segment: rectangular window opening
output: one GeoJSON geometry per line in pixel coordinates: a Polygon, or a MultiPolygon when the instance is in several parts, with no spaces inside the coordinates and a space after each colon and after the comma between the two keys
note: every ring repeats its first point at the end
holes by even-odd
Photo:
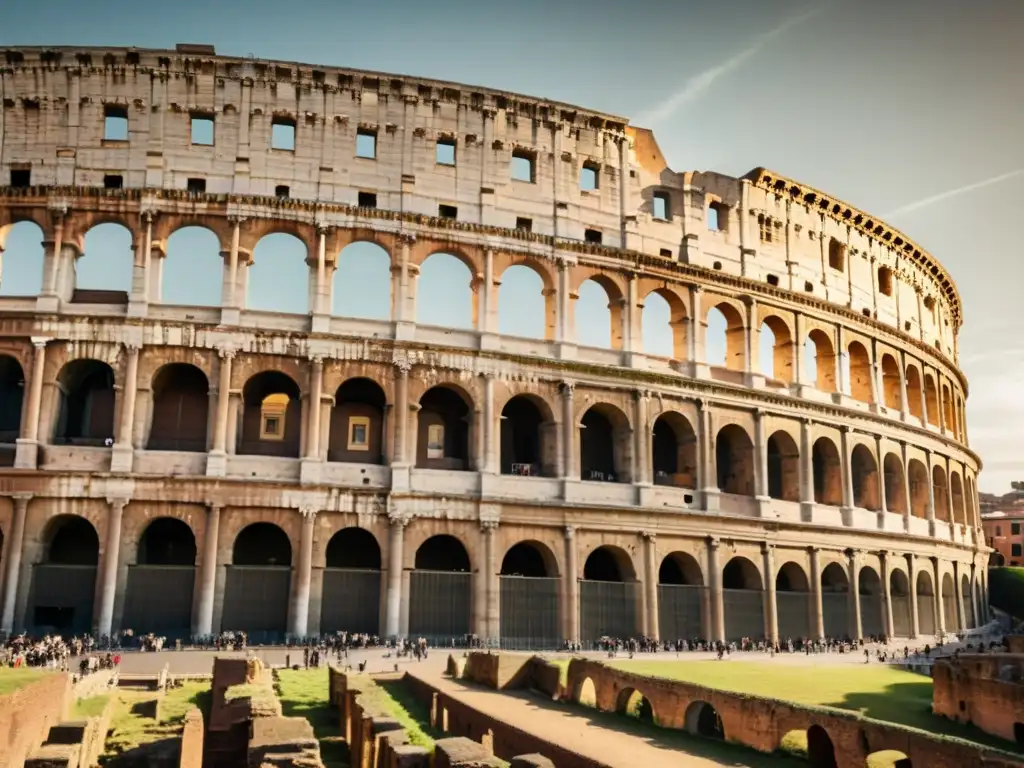
{"type": "Polygon", "coordinates": [[[1011,529],[1012,535],[1019,535],[1021,532],[1021,523],[1011,523],[1011,529]]]}
{"type": "Polygon", "coordinates": [[[439,217],[445,219],[450,219],[454,220],[457,219],[457,207],[443,204],[439,206],[439,217]]]}
{"type": "Polygon", "coordinates": [[[836,239],[832,237],[829,242],[828,256],[829,260],[829,265],[831,269],[842,272],[845,268],[845,262],[846,246],[836,239]]]}
{"type": "Polygon", "coordinates": [[[290,198],[290,190],[289,186],[285,185],[279,185],[275,187],[275,196],[279,198],[290,198]]]}
{"type": "Polygon", "coordinates": [[[759,238],[762,243],[771,243],[773,240],[773,221],[768,217],[761,215],[758,217],[759,229],[759,238]]]}
{"type": "Polygon", "coordinates": [[[652,210],[653,218],[659,220],[666,221],[670,220],[671,216],[670,195],[665,192],[657,192],[653,194],[652,205],[652,210]]]}
{"type": "Polygon", "coordinates": [[[351,451],[365,451],[369,450],[369,435],[370,421],[369,417],[350,417],[349,421],[348,440],[347,449],[351,451]]]}
{"type": "Polygon", "coordinates": [[[670,249],[662,248],[660,250],[660,256],[670,258],[672,257],[672,252],[670,249]]]}
{"type": "Polygon", "coordinates": [[[596,244],[602,244],[603,239],[602,234],[599,230],[591,229],[586,229],[584,235],[585,242],[596,244]]]}
{"type": "Polygon", "coordinates": [[[206,180],[202,178],[189,178],[187,181],[187,186],[186,188],[189,193],[205,193],[206,189],[206,180]]]}
{"type": "Polygon", "coordinates": [[[104,107],[104,135],[103,137],[105,141],[128,141],[128,119],[127,108],[119,105],[109,105],[104,107]]]}
{"type": "Polygon", "coordinates": [[[12,169],[10,172],[10,186],[16,188],[27,188],[31,186],[31,169],[12,169]]]}
{"type": "Polygon", "coordinates": [[[517,217],[516,222],[516,230],[527,232],[532,232],[532,219],[528,218],[521,217],[517,217]]]}
{"type": "Polygon", "coordinates": [[[191,144],[201,146],[213,146],[215,133],[214,126],[214,119],[213,115],[205,114],[193,114],[191,117],[191,144]]]}
{"type": "Polygon", "coordinates": [[[719,231],[723,232],[727,230],[728,214],[728,207],[719,202],[714,202],[709,205],[708,214],[708,229],[711,231],[719,231]]]}
{"type": "Polygon", "coordinates": [[[1022,544],[1011,544],[1011,556],[1016,557],[1020,557],[1022,554],[1022,544]]]}
{"type": "Polygon", "coordinates": [[[534,153],[523,150],[514,150],[512,155],[511,164],[511,177],[513,180],[531,183],[535,183],[535,157],[534,153]]]}
{"type": "Polygon", "coordinates": [[[104,189],[123,189],[123,176],[119,175],[104,175],[104,189]]]}
{"type": "Polygon", "coordinates": [[[377,208],[377,197],[376,193],[368,192],[359,192],[358,197],[357,204],[359,208],[377,208]]]}
{"type": "Polygon", "coordinates": [[[769,274],[766,278],[766,282],[773,287],[777,287],[779,284],[779,277],[773,274],[769,274]]]}
{"type": "Polygon", "coordinates": [[[452,166],[456,166],[456,143],[454,139],[438,139],[436,146],[436,163],[439,165],[452,166]]]}
{"type": "Polygon", "coordinates": [[[289,118],[274,118],[272,122],[271,145],[272,149],[287,151],[295,151],[296,129],[296,125],[294,121],[289,118]]]}
{"type": "Polygon", "coordinates": [[[893,274],[891,269],[887,266],[883,266],[878,269],[878,281],[879,291],[886,296],[892,296],[893,291],[892,276],[893,274]]]}
{"type": "Polygon", "coordinates": [[[360,128],[357,132],[356,141],[356,157],[367,159],[376,159],[377,143],[377,132],[372,130],[360,128]]]}
{"type": "Polygon", "coordinates": [[[594,164],[585,162],[581,169],[580,176],[580,189],[583,191],[594,191],[599,189],[599,168],[594,164]]]}
{"type": "Polygon", "coordinates": [[[426,449],[427,455],[427,459],[441,459],[445,457],[444,448],[444,426],[440,424],[432,424],[428,426],[427,435],[427,445],[426,449]]]}

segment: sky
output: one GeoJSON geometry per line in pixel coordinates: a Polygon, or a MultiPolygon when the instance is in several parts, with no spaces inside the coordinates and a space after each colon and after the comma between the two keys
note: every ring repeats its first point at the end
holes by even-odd
{"type": "MultiPolygon", "coordinates": [[[[905,231],[946,266],[961,290],[966,321],[960,339],[960,363],[970,382],[968,425],[971,445],[984,460],[980,490],[1003,493],[1024,476],[1024,346],[1021,337],[1024,252],[1012,232],[1024,201],[1024,48],[1018,41],[1024,25],[1024,3],[1019,0],[853,0],[833,2],[814,0],[650,0],[644,3],[519,0],[515,3],[445,0],[428,3],[330,0],[165,3],[51,0],[43,5],[11,1],[0,6],[0,48],[7,45],[124,45],[172,48],[176,42],[214,43],[218,53],[378,70],[488,86],[580,105],[630,118],[632,123],[652,128],[673,170],[713,170],[737,176],[762,165],[833,194],[905,231]]],[[[186,232],[169,248],[164,299],[175,304],[216,302],[220,267],[212,245],[203,248],[202,233],[186,232]],[[178,248],[194,255],[191,264],[173,258],[178,248]]],[[[305,311],[305,274],[294,244],[263,242],[259,247],[275,258],[250,276],[249,304],[305,311]]],[[[342,255],[357,277],[338,282],[335,312],[371,316],[386,307],[386,264],[368,245],[342,255]]],[[[469,303],[447,300],[460,268],[441,257],[421,277],[420,296],[445,295],[446,302],[420,302],[423,323],[464,325],[469,303]]],[[[518,309],[501,313],[500,329],[530,336],[538,330],[539,289],[526,273],[502,281],[502,300],[518,309]]],[[[109,259],[118,259],[118,232],[92,234],[94,260],[82,259],[79,284],[111,287],[109,259]]],[[[38,283],[32,257],[12,264],[11,252],[32,250],[32,235],[18,232],[9,241],[0,294],[38,283]]],[[[581,291],[577,319],[581,343],[602,344],[603,296],[581,291]]],[[[644,347],[656,353],[667,344],[667,309],[652,301],[645,310],[644,347]]]]}

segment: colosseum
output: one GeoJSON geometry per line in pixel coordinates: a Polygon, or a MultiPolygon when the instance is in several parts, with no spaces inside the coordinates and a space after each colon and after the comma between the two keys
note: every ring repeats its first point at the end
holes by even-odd
{"type": "Polygon", "coordinates": [[[0,528],[3,534],[2,630],[115,633],[126,628],[179,638],[242,629],[257,643],[345,630],[445,642],[468,635],[501,647],[542,648],[607,636],[663,638],[928,637],[987,620],[986,547],[979,531],[976,454],[969,449],[964,408],[968,384],[957,364],[962,302],[946,269],[904,233],[830,195],[760,167],[741,177],[669,169],[652,133],[616,116],[500,91],[411,77],[217,55],[210,46],[173,49],[17,48],[0,53],[0,239],[5,279],[0,298],[0,528]],[[299,243],[303,312],[252,307],[249,277],[286,270],[260,242],[270,237],[299,243]],[[122,289],[82,283],[96,228],[123,231],[126,256],[122,289]],[[345,301],[377,256],[389,311],[382,317],[347,317],[345,301]],[[582,343],[581,295],[601,290],[608,348],[582,343]],[[463,294],[473,322],[464,328],[437,327],[423,318],[463,294]],[[441,257],[457,261],[467,281],[427,293],[424,278],[441,257]],[[534,335],[509,334],[504,317],[535,308],[534,335]],[[212,287],[213,302],[170,299],[166,274],[177,274],[188,298],[212,287]],[[525,274],[537,289],[522,303],[504,289],[525,274]],[[645,321],[662,325],[666,346],[646,350],[645,321]],[[206,248],[174,246],[186,229],[206,248]],[[200,264],[214,265],[213,280],[200,279],[200,264]]]}

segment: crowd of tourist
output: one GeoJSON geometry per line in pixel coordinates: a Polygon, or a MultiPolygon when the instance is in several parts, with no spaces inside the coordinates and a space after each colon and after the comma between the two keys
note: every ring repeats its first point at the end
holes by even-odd
{"type": "Polygon", "coordinates": [[[43,668],[62,671],[73,671],[73,661],[77,658],[77,675],[82,676],[101,670],[116,668],[120,663],[120,654],[108,650],[104,652],[96,652],[96,641],[91,635],[75,636],[67,640],[59,635],[46,634],[41,637],[32,637],[24,633],[10,636],[0,648],[0,666],[15,668],[43,668]]]}

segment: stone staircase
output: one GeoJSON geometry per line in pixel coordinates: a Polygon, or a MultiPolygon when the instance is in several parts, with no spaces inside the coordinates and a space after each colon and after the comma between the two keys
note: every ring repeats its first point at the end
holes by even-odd
{"type": "Polygon", "coordinates": [[[104,741],[107,729],[105,718],[92,718],[87,720],[65,721],[51,727],[45,743],[28,757],[24,764],[26,768],[90,768],[95,764],[104,741]]]}

